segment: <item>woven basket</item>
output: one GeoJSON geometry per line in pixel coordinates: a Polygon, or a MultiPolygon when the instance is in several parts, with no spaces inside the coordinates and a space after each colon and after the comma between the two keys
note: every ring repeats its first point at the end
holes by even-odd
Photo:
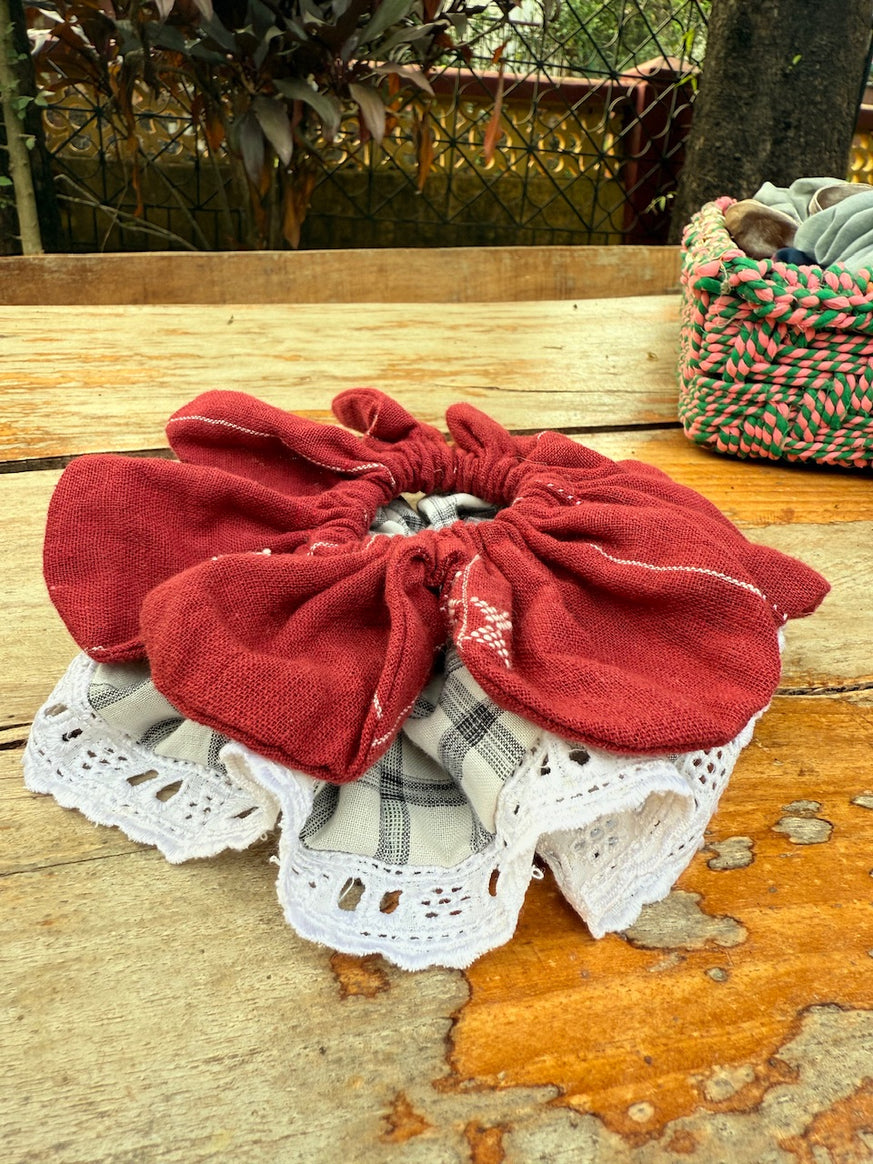
{"type": "Polygon", "coordinates": [[[800,267],[771,260],[753,260],[737,247],[725,229],[724,212],[734,201],[725,197],[705,205],[685,230],[682,260],[682,322],[679,369],[680,392],[679,415],[688,436],[696,442],[736,456],[859,467],[873,464],[873,271],[849,272],[840,265],[800,267]]]}

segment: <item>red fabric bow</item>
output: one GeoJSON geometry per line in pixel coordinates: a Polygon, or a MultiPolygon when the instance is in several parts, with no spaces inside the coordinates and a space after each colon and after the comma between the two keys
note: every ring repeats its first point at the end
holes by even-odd
{"type": "Polygon", "coordinates": [[[365,435],[305,420],[239,393],[207,392],[172,416],[167,433],[179,462],[103,455],[78,458],[64,472],[49,508],[44,569],[51,597],[80,647],[103,662],[148,658],[156,686],[181,712],[289,766],[338,783],[359,777],[389,745],[431,672],[435,652],[451,638],[469,670],[492,699],[563,737],[622,752],[677,752],[724,744],[769,702],[781,673],[777,629],[786,619],[813,611],[829,589],[823,578],[798,561],[749,541],[707,501],[650,466],[631,461],[616,463],[556,433],[516,438],[468,404],[454,405],[446,416],[453,444],[381,393],[359,389],[334,400],[336,418],[365,435]],[[377,509],[401,492],[469,492],[502,507],[493,520],[396,537],[369,533],[377,509]]]}

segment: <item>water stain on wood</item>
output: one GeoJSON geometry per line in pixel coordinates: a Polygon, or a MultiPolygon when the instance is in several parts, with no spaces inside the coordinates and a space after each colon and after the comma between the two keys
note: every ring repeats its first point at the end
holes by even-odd
{"type": "Polygon", "coordinates": [[[798,1164],[818,1164],[822,1160],[834,1161],[840,1164],[867,1164],[873,1157],[873,1080],[867,1078],[856,1090],[824,1111],[815,1115],[802,1134],[785,1138],[780,1141],[780,1147],[794,1154],[798,1164]]]}
{"type": "Polygon", "coordinates": [[[382,1143],[403,1143],[431,1129],[433,1125],[414,1109],[407,1096],[401,1091],[394,1096],[391,1107],[383,1118],[385,1127],[379,1138],[382,1143]]]}
{"type": "Polygon", "coordinates": [[[744,868],[751,864],[754,859],[753,844],[752,838],[747,836],[733,836],[720,841],[710,841],[705,848],[705,852],[714,854],[707,862],[708,868],[715,871],[723,871],[744,868]]]}
{"type": "Polygon", "coordinates": [[[799,1077],[799,1070],[776,1055],[772,1055],[766,1062],[755,1065],[749,1062],[715,1065],[707,1076],[696,1079],[703,1105],[709,1111],[741,1113],[756,1110],[770,1089],[780,1085],[796,1083],[799,1077]]]}
{"type": "Polygon", "coordinates": [[[361,956],[351,955],[335,952],[330,956],[329,963],[338,983],[342,1000],[356,995],[371,998],[390,989],[390,981],[387,973],[386,964],[381,956],[377,954],[361,956]]]}
{"type": "Polygon", "coordinates": [[[662,901],[646,906],[636,924],[624,931],[624,936],[631,945],[647,949],[670,949],[695,950],[715,946],[727,947],[740,945],[747,938],[747,931],[733,916],[710,916],[701,908],[701,895],[683,890],[675,890],[662,901]]]}
{"type": "Polygon", "coordinates": [[[477,1121],[471,1121],[465,1126],[464,1135],[470,1150],[469,1164],[503,1164],[506,1158],[503,1143],[505,1128],[501,1126],[486,1127],[477,1121]]]}
{"type": "Polygon", "coordinates": [[[697,855],[666,902],[648,909],[639,929],[594,941],[548,879],[531,884],[513,941],[478,960],[466,972],[471,996],[455,1015],[449,1057],[451,1089],[487,1090],[540,1086],[558,1089],[554,1103],[596,1118],[632,1148],[659,1138],[674,1123],[706,1110],[750,1115],[774,1087],[792,1083],[799,1065],[782,1050],[801,1030],[810,1006],[821,1002],[824,983],[829,1001],[849,1012],[873,1009],[868,950],[873,949],[868,845],[857,826],[858,758],[873,746],[873,722],[864,707],[849,702],[778,696],[742,757],[714,820],[722,836],[751,838],[755,861],[726,876],[697,855]],[[829,825],[834,825],[830,842],[794,849],[771,826],[788,805],[805,825],[823,823],[809,813],[827,779],[829,825]],[[798,787],[797,755],[813,757],[798,787]]]}
{"type": "Polygon", "coordinates": [[[670,1138],[665,1146],[668,1151],[680,1155],[691,1155],[695,1153],[698,1146],[698,1141],[694,1135],[689,1131],[684,1129],[678,1129],[670,1138]]]}
{"type": "Polygon", "coordinates": [[[793,845],[813,845],[826,843],[830,838],[833,831],[833,824],[829,821],[819,818],[795,815],[785,815],[772,827],[772,831],[786,835],[793,845]]]}

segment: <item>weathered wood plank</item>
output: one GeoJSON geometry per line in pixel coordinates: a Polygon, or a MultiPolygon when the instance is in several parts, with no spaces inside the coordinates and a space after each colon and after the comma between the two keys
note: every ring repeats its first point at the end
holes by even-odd
{"type": "Polygon", "coordinates": [[[194,254],[168,253],[8,257],[0,260],[0,305],[54,304],[285,303],[289,304],[378,302],[411,303],[508,302],[526,300],[584,299],[664,294],[678,287],[679,253],[678,247],[503,247],[194,254]]]}
{"type": "MultiPolygon", "coordinates": [[[[130,1164],[144,1160],[190,1164],[211,1159],[328,1161],[338,1159],[384,1161],[387,1116],[399,1092],[447,1071],[442,1057],[451,1013],[466,998],[463,978],[455,972],[405,976],[387,967],[381,972],[386,998],[345,1000],[327,951],[297,939],[285,925],[275,895],[267,851],[263,849],[174,868],[150,850],[0,878],[0,912],[4,963],[16,972],[4,977],[6,1079],[0,1103],[4,1158],[23,1164],[130,1164]]],[[[458,1150],[463,1139],[457,1120],[437,1137],[458,1150]]]]}
{"type": "MultiPolygon", "coordinates": [[[[0,1129],[7,1157],[23,1164],[130,1164],[143,1159],[189,1164],[216,1158],[379,1162],[475,1161],[470,1144],[492,1141],[512,1160],[628,1159],[645,1142],[648,1164],[707,1156],[716,1117],[729,1121],[733,1159],[759,1160],[785,1136],[801,1144],[850,1145],[855,1125],[837,1103],[853,1101],[860,1117],[869,1109],[859,1083],[870,1074],[873,996],[869,966],[873,929],[869,898],[873,814],[853,799],[871,789],[866,759],[873,744],[870,709],[833,700],[780,698],[760,724],[712,823],[709,850],[697,855],[665,907],[651,907],[630,934],[593,941],[548,880],[532,884],[516,937],[467,971],[403,974],[377,959],[344,959],[297,939],[281,920],[266,844],[237,855],[172,867],[150,850],[91,852],[92,858],[0,877],[0,946],[4,954],[6,1085],[0,1092],[0,1129]],[[792,841],[791,820],[822,821],[815,844],[792,841]],[[717,860],[727,841],[737,837],[750,862],[717,860]]],[[[46,853],[67,827],[84,836],[72,815],[37,797],[22,806],[15,847],[46,853]]]]}
{"type": "Polygon", "coordinates": [[[622,431],[586,434],[575,439],[614,459],[633,458],[656,465],[676,480],[703,494],[734,522],[747,525],[829,524],[873,519],[873,471],[833,470],[796,464],[790,465],[734,458],[715,453],[689,442],[680,429],[632,433],[622,431]]]}
{"type": "MultiPolygon", "coordinates": [[[[554,1164],[644,1158],[648,1164],[721,1158],[726,1141],[735,1159],[866,1159],[873,1118],[873,1013],[871,908],[873,641],[871,476],[736,462],[695,449],[675,431],[595,433],[583,439],[611,456],[647,459],[707,495],[756,539],[802,557],[830,577],[834,590],[816,616],[790,626],[782,689],[742,757],[699,855],[665,904],[650,908],[630,933],[594,942],[549,881],[532,884],[516,938],[468,971],[405,975],[380,960],[338,956],[297,939],[282,920],[269,863],[274,837],[241,854],[180,866],[23,788],[19,763],[28,721],[76,649],[47,600],[41,577],[41,543],[46,506],[58,472],[33,471],[0,476],[5,531],[0,648],[0,938],[6,1086],[0,1089],[0,1140],[15,1164],[194,1164],[213,1159],[481,1164],[546,1159],[554,1164]],[[844,686],[857,689],[844,696],[799,693],[844,686]]],[[[422,312],[413,333],[403,326],[410,310],[371,309],[373,336],[357,307],[328,332],[317,308],[182,312],[119,311],[106,341],[99,323],[82,312],[76,343],[59,350],[69,311],[0,314],[10,455],[26,458],[160,446],[168,412],[206,386],[246,387],[282,405],[320,417],[364,356],[414,413],[437,423],[453,399],[471,399],[515,429],[656,423],[671,398],[676,316],[659,321],[644,300],[631,312],[618,301],[607,328],[599,304],[523,304],[495,327],[494,307],[449,308],[422,312]],[[224,334],[245,323],[228,356],[224,334]],[[408,333],[417,359],[397,357],[408,333]],[[285,387],[298,364],[309,379],[285,387]]]]}
{"type": "Polygon", "coordinates": [[[445,408],[463,398],[514,430],[676,421],[677,297],[665,296],[636,300],[633,328],[627,326],[628,301],[530,303],[508,308],[490,305],[333,306],[328,315],[320,306],[107,308],[73,315],[67,308],[0,309],[2,418],[0,422],[0,460],[48,457],[95,450],[151,448],[164,443],[164,423],[175,409],[204,390],[218,388],[243,391],[315,419],[329,419],[331,399],[342,390],[368,384],[394,396],[422,420],[444,427],[445,408]],[[512,327],[506,327],[506,310],[513,311],[512,327]]]}
{"type": "Polygon", "coordinates": [[[748,531],[750,537],[803,560],[826,577],[832,589],[813,616],[790,623],[786,628],[787,646],[785,650],[781,690],[865,685],[873,689],[873,657],[870,646],[873,641],[873,599],[870,582],[873,565],[873,521],[827,526],[796,525],[773,526],[748,531]]]}
{"type": "MultiPolygon", "coordinates": [[[[7,747],[9,741],[4,741],[4,748],[0,753],[0,803],[3,819],[0,825],[3,841],[0,851],[0,879],[12,874],[57,868],[72,864],[142,852],[145,848],[127,839],[119,829],[95,826],[79,812],[62,808],[51,797],[30,792],[23,784],[22,767],[23,746],[7,747]]],[[[19,734],[27,736],[26,726],[19,734]]]]}
{"type": "MultiPolygon", "coordinates": [[[[627,937],[609,936],[598,943],[580,934],[566,905],[548,882],[531,890],[515,940],[468,970],[473,995],[455,1027],[452,1063],[461,1079],[498,1086],[557,1085],[564,1103],[582,1112],[594,1112],[631,1144],[645,1141],[699,1106],[753,1115],[772,1086],[797,1082],[799,1070],[783,1057],[782,1049],[798,1031],[804,1010],[813,1004],[873,1009],[873,981],[869,972],[873,938],[870,882],[873,811],[852,802],[871,787],[868,757],[873,743],[872,709],[826,699],[777,698],[740,761],[710,829],[710,849],[696,857],[666,904],[650,907],[627,937]],[[731,837],[748,842],[733,848],[743,859],[719,863],[717,848],[731,837]]],[[[759,1160],[735,1147],[730,1158],[759,1160]]]]}
{"type": "Polygon", "coordinates": [[[51,606],[42,576],[42,544],[47,506],[59,472],[0,476],[0,510],[3,514],[4,541],[3,552],[3,585],[0,589],[0,619],[5,630],[0,639],[0,726],[28,723],[51,690],[63,668],[78,650],[51,606]]]}

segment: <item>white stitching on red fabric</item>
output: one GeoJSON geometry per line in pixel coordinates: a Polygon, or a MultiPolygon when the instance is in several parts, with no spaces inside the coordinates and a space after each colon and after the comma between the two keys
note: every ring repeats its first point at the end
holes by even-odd
{"type": "Polygon", "coordinates": [[[263,432],[245,427],[223,419],[210,417],[197,414],[190,414],[185,416],[173,417],[167,422],[167,425],[192,420],[202,421],[202,422],[233,429],[251,435],[255,435],[267,438],[276,436],[276,434],[263,432]]]}
{"type": "MultiPolygon", "coordinates": [[[[171,424],[190,420],[194,420],[228,428],[251,435],[275,439],[282,442],[281,436],[276,433],[269,433],[251,429],[220,418],[214,418],[197,414],[189,415],[171,418],[167,423],[171,424]]],[[[354,473],[363,471],[369,468],[382,469],[388,474],[392,487],[396,487],[396,482],[391,472],[384,464],[377,462],[362,463],[349,468],[345,468],[317,461],[298,450],[294,450],[295,454],[315,465],[339,473],[354,473]]]]}
{"type": "Polygon", "coordinates": [[[675,565],[660,565],[639,561],[619,558],[610,554],[594,542],[585,543],[603,556],[616,564],[634,566],[656,572],[681,572],[701,574],[715,578],[751,592],[776,609],[763,592],[754,585],[718,571],[703,567],[679,564],[675,565]]]}
{"type": "Polygon", "coordinates": [[[462,578],[462,594],[460,602],[462,610],[462,624],[455,638],[455,642],[459,645],[467,636],[466,630],[468,619],[469,608],[468,587],[470,570],[481,555],[477,553],[468,563],[463,571],[462,578]]]}
{"type": "Polygon", "coordinates": [[[413,700],[399,713],[391,730],[379,737],[374,738],[370,746],[370,750],[375,749],[394,737],[396,735],[398,727],[415,705],[416,700],[413,700]]]}

